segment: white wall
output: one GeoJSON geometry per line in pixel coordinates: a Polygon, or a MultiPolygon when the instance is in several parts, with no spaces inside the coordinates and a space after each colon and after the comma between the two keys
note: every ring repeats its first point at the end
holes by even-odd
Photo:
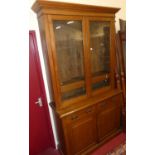
{"type": "MultiPolygon", "coordinates": [[[[103,6],[118,7],[122,9],[116,14],[116,30],[119,30],[119,18],[124,19],[126,19],[126,4],[125,0],[56,0],[59,1],[64,2],[68,2],[84,4],[94,5],[103,6]]],[[[45,81],[45,87],[47,96],[48,104],[52,99],[52,98],[49,93],[47,81],[47,78],[45,72],[45,67],[43,59],[41,44],[40,39],[39,30],[37,20],[36,14],[31,10],[31,7],[35,1],[36,0],[29,0],[30,2],[29,20],[29,30],[35,30],[36,32],[36,34],[38,46],[41,62],[42,69],[43,73],[44,83],[45,81]]],[[[49,106],[50,112],[51,120],[53,128],[54,136],[56,144],[57,146],[58,142],[57,136],[56,134],[56,130],[53,117],[53,114],[50,107],[49,106]]]]}

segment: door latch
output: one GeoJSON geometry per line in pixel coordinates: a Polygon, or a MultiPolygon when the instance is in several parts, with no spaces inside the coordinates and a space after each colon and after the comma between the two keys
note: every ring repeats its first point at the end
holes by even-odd
{"type": "Polygon", "coordinates": [[[37,104],[41,107],[43,106],[42,100],[41,97],[39,97],[37,102],[34,103],[37,104]]]}

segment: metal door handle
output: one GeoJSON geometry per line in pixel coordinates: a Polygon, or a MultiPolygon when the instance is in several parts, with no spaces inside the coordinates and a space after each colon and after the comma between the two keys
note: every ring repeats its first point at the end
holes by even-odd
{"type": "Polygon", "coordinates": [[[93,112],[92,111],[91,107],[90,109],[87,109],[86,112],[87,113],[93,112]]]}
{"type": "Polygon", "coordinates": [[[105,107],[106,103],[107,102],[102,102],[101,105],[101,107],[105,107]]]}
{"type": "Polygon", "coordinates": [[[37,102],[34,103],[37,104],[41,107],[43,106],[41,97],[39,97],[37,102]]]}
{"type": "Polygon", "coordinates": [[[74,115],[70,118],[73,120],[79,119],[78,118],[78,116],[77,115],[74,115]]]}

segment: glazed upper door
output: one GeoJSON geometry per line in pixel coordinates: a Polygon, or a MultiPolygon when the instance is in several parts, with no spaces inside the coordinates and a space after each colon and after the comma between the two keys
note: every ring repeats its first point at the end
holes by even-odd
{"type": "Polygon", "coordinates": [[[110,69],[113,68],[111,58],[114,53],[112,53],[112,47],[114,46],[112,43],[112,38],[115,36],[112,36],[112,29],[115,29],[111,25],[111,19],[106,19],[99,17],[68,16],[52,15],[53,16],[48,16],[50,29],[53,59],[55,72],[57,86],[57,90],[60,104],[60,107],[66,106],[70,104],[91,96],[94,93],[102,92],[105,90],[110,90],[112,86],[113,76],[113,71],[110,69]]]}
{"type": "Polygon", "coordinates": [[[83,19],[82,17],[62,16],[50,16],[50,23],[51,21],[50,27],[53,38],[54,42],[54,48],[53,52],[55,53],[56,66],[56,72],[58,79],[57,83],[58,87],[58,91],[60,95],[60,98],[61,102],[65,102],[67,100],[71,100],[75,98],[77,99],[78,98],[86,96],[86,88],[85,75],[84,54],[83,23],[83,19]]]}
{"type": "Polygon", "coordinates": [[[89,45],[90,61],[91,65],[90,69],[91,79],[91,88],[92,92],[101,91],[110,89],[111,85],[111,61],[111,24],[110,20],[105,20],[102,18],[89,18],[88,23],[89,27],[88,31],[89,35],[89,45]]]}

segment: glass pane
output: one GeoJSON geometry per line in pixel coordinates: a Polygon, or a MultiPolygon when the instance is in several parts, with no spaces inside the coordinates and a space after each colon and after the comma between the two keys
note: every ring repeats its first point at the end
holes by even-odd
{"type": "Polygon", "coordinates": [[[109,22],[91,21],[90,24],[90,43],[91,61],[91,72],[93,80],[98,77],[103,77],[103,78],[100,78],[100,81],[92,83],[92,89],[98,89],[109,85],[110,84],[108,81],[108,83],[103,80],[105,80],[109,81],[108,79],[104,79],[104,75],[108,75],[110,72],[110,24],[109,22]]]}
{"type": "Polygon", "coordinates": [[[60,82],[61,87],[65,85],[65,90],[63,92],[65,97],[62,97],[63,100],[69,98],[77,96],[78,94],[81,95],[86,93],[86,92],[82,90],[81,93],[77,93],[77,95],[71,95],[77,92],[73,89],[76,89],[81,86],[85,88],[85,84],[84,80],[85,80],[84,76],[83,53],[83,45],[82,26],[82,22],[80,21],[59,20],[54,20],[53,23],[55,36],[56,44],[56,51],[58,67],[59,78],[61,83],[60,82]],[[76,82],[80,82],[79,86],[76,82]],[[65,94],[68,93],[68,95],[65,94]],[[68,92],[65,91],[70,91],[68,92]]]}
{"type": "Polygon", "coordinates": [[[97,83],[93,83],[92,86],[93,91],[94,90],[104,87],[109,86],[110,82],[110,80],[108,79],[101,81],[97,83]]]}
{"type": "Polygon", "coordinates": [[[86,89],[84,87],[80,87],[82,88],[75,89],[71,91],[69,91],[65,93],[63,93],[62,98],[62,100],[71,99],[69,98],[77,97],[86,93],[86,89]]]}

